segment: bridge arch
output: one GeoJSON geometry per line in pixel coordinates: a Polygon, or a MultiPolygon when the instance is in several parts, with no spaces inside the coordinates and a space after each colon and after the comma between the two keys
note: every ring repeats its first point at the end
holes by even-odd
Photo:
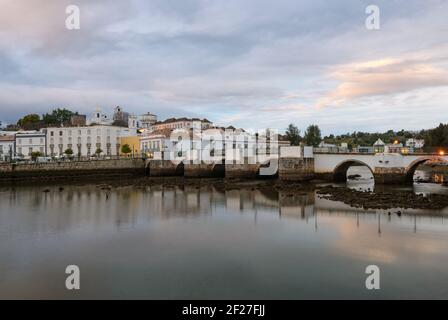
{"type": "Polygon", "coordinates": [[[443,158],[438,156],[433,155],[431,156],[424,156],[417,159],[412,162],[406,167],[405,172],[405,182],[408,183],[413,183],[413,179],[415,172],[418,167],[419,166],[430,160],[436,160],[442,162],[448,162],[447,160],[443,158]]]}
{"type": "Polygon", "coordinates": [[[348,169],[352,166],[364,166],[368,168],[371,172],[373,177],[374,177],[374,172],[370,166],[364,162],[359,160],[353,159],[348,159],[341,162],[334,168],[333,173],[333,180],[337,182],[346,182],[347,180],[347,173],[348,169]]]}

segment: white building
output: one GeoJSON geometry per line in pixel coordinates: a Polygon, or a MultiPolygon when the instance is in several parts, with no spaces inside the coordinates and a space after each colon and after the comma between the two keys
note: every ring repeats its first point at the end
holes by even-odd
{"type": "Polygon", "coordinates": [[[162,121],[154,123],[151,127],[151,131],[159,131],[169,129],[169,130],[182,129],[187,129],[185,130],[194,129],[202,129],[202,130],[206,129],[211,128],[213,124],[209,120],[205,119],[191,118],[172,118],[162,121]]]}
{"type": "Polygon", "coordinates": [[[106,125],[95,125],[91,126],[75,127],[47,128],[48,155],[53,156],[60,156],[64,155],[66,150],[68,149],[72,150],[74,156],[92,156],[96,154],[97,150],[101,150],[100,155],[115,156],[120,154],[120,138],[126,136],[130,136],[135,134],[135,130],[129,128],[106,125]]]}
{"type": "Polygon", "coordinates": [[[113,121],[113,119],[109,118],[109,116],[101,111],[101,108],[98,107],[92,115],[91,118],[87,119],[86,124],[89,125],[87,126],[96,124],[97,125],[111,125],[113,121]]]}
{"type": "Polygon", "coordinates": [[[15,148],[15,136],[13,135],[3,135],[5,136],[0,136],[0,161],[4,161],[9,159],[10,157],[14,156],[15,148]]]}
{"type": "Polygon", "coordinates": [[[144,114],[140,116],[140,127],[144,129],[150,129],[152,125],[156,123],[157,121],[157,116],[148,112],[149,113],[144,114]]]}
{"type": "Polygon", "coordinates": [[[15,134],[15,154],[19,156],[30,156],[34,152],[39,152],[43,155],[47,155],[46,140],[46,136],[45,132],[37,131],[29,131],[25,132],[19,132],[15,134]]]}
{"type": "Polygon", "coordinates": [[[170,132],[156,132],[145,135],[140,138],[140,150],[144,153],[151,157],[155,152],[168,151],[172,151],[172,147],[173,145],[170,140],[170,132]]]}
{"type": "Polygon", "coordinates": [[[210,128],[206,130],[178,129],[171,130],[167,128],[140,136],[140,148],[147,156],[157,158],[163,155],[164,160],[170,157],[185,157],[190,160],[197,161],[205,160],[204,156],[211,157],[216,159],[225,157],[228,161],[239,161],[245,158],[253,158],[259,155],[265,155],[278,154],[278,150],[280,146],[290,146],[290,141],[276,141],[274,144],[272,133],[267,134],[260,134],[250,133],[243,130],[231,127],[227,128],[210,128]]]}
{"type": "Polygon", "coordinates": [[[410,148],[416,149],[420,149],[424,147],[425,143],[425,140],[423,139],[417,139],[411,138],[406,140],[405,145],[410,148]]]}

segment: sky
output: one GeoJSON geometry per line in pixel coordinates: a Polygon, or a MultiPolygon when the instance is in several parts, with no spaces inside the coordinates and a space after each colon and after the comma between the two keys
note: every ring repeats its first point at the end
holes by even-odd
{"type": "Polygon", "coordinates": [[[160,119],[185,116],[207,118],[217,124],[256,129],[269,127],[284,130],[290,122],[296,124],[303,132],[309,124],[318,124],[324,134],[358,131],[375,131],[430,128],[448,120],[448,1],[440,0],[348,0],[342,1],[250,0],[0,0],[0,120],[12,123],[25,114],[32,113],[42,114],[58,107],[64,107],[89,115],[98,107],[109,114],[117,104],[132,114],[155,113],[160,119]],[[368,30],[365,25],[366,8],[371,3],[380,8],[380,30],[368,30]],[[77,5],[80,10],[80,30],[66,29],[67,5],[77,5]]]}

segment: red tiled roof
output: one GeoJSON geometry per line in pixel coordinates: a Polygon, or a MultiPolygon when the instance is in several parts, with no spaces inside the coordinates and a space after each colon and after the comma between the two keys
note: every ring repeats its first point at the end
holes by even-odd
{"type": "Polygon", "coordinates": [[[3,135],[5,136],[0,136],[0,141],[14,141],[15,139],[16,138],[12,135],[3,135]]]}

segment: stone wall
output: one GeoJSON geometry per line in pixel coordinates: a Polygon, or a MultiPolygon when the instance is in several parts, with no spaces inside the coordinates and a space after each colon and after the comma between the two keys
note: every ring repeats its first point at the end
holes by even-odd
{"type": "Polygon", "coordinates": [[[389,168],[376,167],[374,170],[374,175],[375,183],[378,184],[393,184],[412,183],[412,179],[409,181],[407,181],[406,176],[406,172],[405,168],[401,168],[397,167],[389,168]]]}
{"type": "Polygon", "coordinates": [[[199,178],[216,177],[224,177],[225,175],[225,166],[222,164],[207,164],[201,163],[203,164],[185,164],[184,171],[184,176],[187,177],[199,178]]]}
{"type": "Polygon", "coordinates": [[[0,180],[15,180],[38,179],[46,180],[47,179],[84,177],[127,175],[125,176],[144,175],[145,171],[145,162],[141,159],[113,159],[111,160],[77,161],[43,163],[13,164],[6,163],[0,164],[0,180]]]}
{"type": "Polygon", "coordinates": [[[177,164],[169,160],[149,160],[147,166],[148,170],[147,171],[148,175],[152,177],[175,176],[182,176],[184,172],[183,171],[183,164],[177,164]]]}
{"type": "Polygon", "coordinates": [[[299,181],[305,181],[310,180],[314,178],[314,158],[280,158],[279,163],[279,176],[280,180],[299,181]]]}
{"type": "Polygon", "coordinates": [[[226,164],[225,167],[225,177],[228,178],[245,178],[252,179],[257,178],[258,175],[259,165],[253,164],[226,164]]]}

